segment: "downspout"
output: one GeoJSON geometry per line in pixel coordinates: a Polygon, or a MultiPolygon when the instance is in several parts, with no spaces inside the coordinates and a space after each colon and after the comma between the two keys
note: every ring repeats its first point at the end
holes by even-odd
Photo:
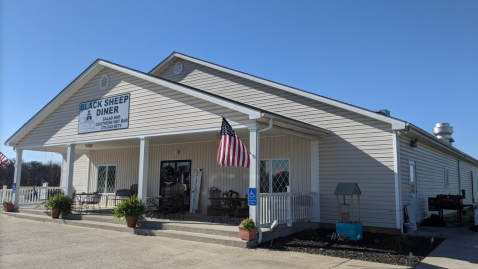
{"type": "MultiPolygon", "coordinates": [[[[257,137],[256,145],[257,149],[258,149],[256,154],[257,154],[256,158],[259,163],[259,165],[256,165],[256,172],[255,170],[256,178],[256,186],[261,186],[257,183],[261,183],[257,181],[259,181],[260,153],[260,133],[271,129],[273,126],[273,119],[271,118],[270,117],[269,126],[263,129],[258,130],[257,133],[258,134],[257,137]]],[[[258,224],[258,230],[259,234],[258,238],[257,243],[260,244],[262,240],[262,231],[260,226],[258,224]]],[[[256,216],[257,223],[258,222],[260,221],[260,216],[256,216]]],[[[258,199],[260,199],[260,190],[258,191],[259,195],[258,199]]]]}
{"type": "Polygon", "coordinates": [[[458,195],[461,195],[461,178],[460,163],[461,160],[459,158],[457,162],[458,170],[458,195]]]}

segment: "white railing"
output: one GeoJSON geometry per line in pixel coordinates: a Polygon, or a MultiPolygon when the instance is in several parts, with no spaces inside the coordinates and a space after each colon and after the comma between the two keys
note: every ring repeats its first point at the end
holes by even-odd
{"type": "MultiPolygon", "coordinates": [[[[58,191],[64,190],[64,187],[46,187],[38,186],[40,187],[34,186],[36,187],[21,187],[15,191],[19,194],[19,205],[37,204],[42,203],[48,198],[48,192],[52,193],[58,191]]],[[[13,190],[4,188],[0,190],[0,197],[1,201],[13,201],[13,190]]]]}
{"type": "Polygon", "coordinates": [[[285,193],[260,193],[260,225],[265,226],[276,220],[281,224],[286,223],[290,226],[293,222],[317,219],[318,194],[314,192],[304,193],[292,193],[289,192],[285,193]]]}

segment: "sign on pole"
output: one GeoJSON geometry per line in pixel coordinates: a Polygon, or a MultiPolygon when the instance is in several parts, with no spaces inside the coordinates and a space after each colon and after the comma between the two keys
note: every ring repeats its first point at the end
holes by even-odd
{"type": "Polygon", "coordinates": [[[16,183],[13,183],[12,192],[15,193],[16,189],[16,183]]]}
{"type": "Polygon", "coordinates": [[[257,188],[248,188],[248,205],[251,206],[257,206],[257,188]]]}

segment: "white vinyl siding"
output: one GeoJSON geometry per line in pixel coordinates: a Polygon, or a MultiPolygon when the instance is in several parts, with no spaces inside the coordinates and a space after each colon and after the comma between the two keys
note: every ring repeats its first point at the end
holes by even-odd
{"type": "Polygon", "coordinates": [[[439,194],[450,194],[455,195],[460,194],[458,179],[458,160],[450,156],[433,149],[419,142],[417,147],[410,147],[410,139],[406,137],[400,137],[400,144],[401,168],[402,197],[404,206],[410,203],[409,171],[408,164],[410,159],[416,162],[416,175],[419,215],[419,223],[426,217],[438,212],[432,212],[428,211],[428,197],[435,197],[439,194]],[[448,171],[448,179],[449,185],[445,188],[445,171],[448,171]]]}
{"type": "MultiPolygon", "coordinates": [[[[181,60],[184,65],[183,73],[175,75],[172,69],[174,62],[158,76],[207,91],[288,117],[303,121],[313,125],[332,130],[332,135],[319,138],[319,163],[313,165],[319,165],[320,185],[321,222],[330,223],[335,223],[337,219],[337,209],[336,198],[333,193],[338,182],[357,182],[363,193],[361,197],[361,217],[365,226],[373,226],[395,228],[395,208],[393,138],[391,131],[391,125],[368,117],[291,93],[248,80],[187,61],[181,60]]],[[[294,174],[298,171],[293,168],[294,174]]]]}
{"type": "MultiPolygon", "coordinates": [[[[75,154],[74,162],[73,175],[73,185],[72,183],[73,189],[77,192],[84,192],[86,191],[85,186],[85,182],[86,170],[88,159],[86,155],[79,154],[75,154]]],[[[61,181],[60,186],[63,187],[65,186],[66,174],[67,163],[66,160],[66,154],[62,154],[63,158],[62,162],[62,166],[61,181]]]]}
{"type": "Polygon", "coordinates": [[[218,122],[221,114],[226,117],[232,126],[250,122],[247,115],[232,110],[168,88],[107,68],[105,68],[88,82],[17,143],[17,147],[39,146],[43,145],[117,137],[137,136],[151,134],[210,128],[218,128],[218,122]],[[129,129],[124,129],[82,134],[78,134],[79,103],[99,99],[126,93],[131,93],[129,120],[129,129]],[[99,80],[103,74],[108,74],[110,78],[110,85],[107,90],[99,90],[99,80]]]}
{"type": "MultiPolygon", "coordinates": [[[[148,184],[148,196],[154,196],[159,194],[160,182],[160,167],[161,161],[174,160],[191,160],[191,172],[198,168],[203,168],[202,182],[200,194],[199,212],[206,212],[208,187],[217,187],[223,190],[233,190],[238,192],[241,197],[245,197],[249,183],[249,169],[239,167],[226,167],[216,168],[216,157],[219,141],[200,142],[150,146],[148,184]],[[174,150],[179,150],[180,154],[175,154],[174,150]]],[[[276,158],[287,156],[290,161],[290,169],[294,172],[291,181],[291,190],[297,192],[305,192],[310,191],[310,144],[308,140],[285,136],[261,138],[261,155],[265,158],[276,158]]],[[[90,190],[97,190],[98,165],[112,163],[117,164],[116,189],[129,189],[131,185],[138,183],[139,147],[107,150],[92,150],[90,154],[90,190]]],[[[248,149],[250,140],[241,138],[248,149]]]]}

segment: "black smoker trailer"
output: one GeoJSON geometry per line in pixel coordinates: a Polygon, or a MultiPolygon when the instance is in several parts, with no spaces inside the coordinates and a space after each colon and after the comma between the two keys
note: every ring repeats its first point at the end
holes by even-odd
{"type": "Polygon", "coordinates": [[[435,197],[428,197],[428,211],[439,211],[439,216],[443,221],[443,210],[457,210],[457,218],[458,226],[462,225],[461,211],[465,208],[472,205],[464,205],[463,200],[465,197],[465,190],[462,190],[462,195],[438,195],[435,197]]]}

